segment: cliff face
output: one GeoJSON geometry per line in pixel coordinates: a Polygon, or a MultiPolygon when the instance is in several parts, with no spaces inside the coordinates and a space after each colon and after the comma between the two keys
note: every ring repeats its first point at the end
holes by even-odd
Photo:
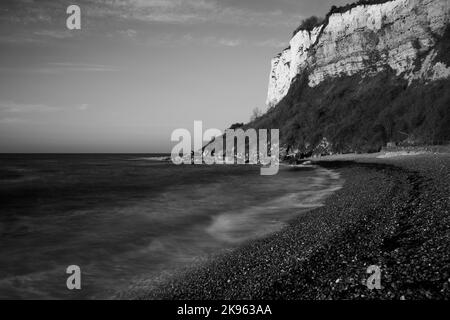
{"type": "MultiPolygon", "coordinates": [[[[246,126],[257,128],[280,128],[280,143],[286,152],[300,156],[305,155],[347,152],[366,152],[377,151],[391,142],[407,145],[440,144],[450,142],[450,0],[369,0],[376,4],[366,5],[351,4],[343,8],[333,8],[322,24],[309,31],[305,30],[297,32],[290,41],[290,46],[273,59],[267,102],[270,107],[266,114],[246,126]]],[[[310,30],[314,24],[306,24],[310,30]]]]}
{"type": "Polygon", "coordinates": [[[323,24],[310,31],[303,30],[294,35],[290,42],[290,46],[272,60],[267,102],[270,107],[277,105],[287,94],[297,76],[307,76],[308,87],[316,87],[327,79],[358,74],[364,77],[374,76],[385,70],[392,70],[410,84],[415,80],[426,82],[448,78],[450,74],[450,67],[443,62],[436,59],[438,54],[436,47],[445,32],[450,20],[450,0],[394,0],[379,4],[357,6],[345,12],[330,14],[323,24]]]}

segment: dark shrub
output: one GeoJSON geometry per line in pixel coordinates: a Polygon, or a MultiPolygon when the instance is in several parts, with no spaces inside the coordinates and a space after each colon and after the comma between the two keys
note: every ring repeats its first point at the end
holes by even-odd
{"type": "Polygon", "coordinates": [[[293,32],[293,36],[299,32],[300,31],[304,30],[308,31],[312,31],[315,27],[320,26],[324,21],[324,19],[323,18],[319,18],[315,16],[312,16],[302,21],[298,28],[293,32]]]}

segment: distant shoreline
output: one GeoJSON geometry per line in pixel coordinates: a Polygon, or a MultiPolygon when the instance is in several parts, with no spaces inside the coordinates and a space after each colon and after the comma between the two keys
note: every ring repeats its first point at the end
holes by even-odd
{"type": "Polygon", "coordinates": [[[337,170],[341,173],[346,181],[343,188],[331,196],[324,207],[315,209],[294,219],[288,227],[264,239],[253,241],[230,253],[223,254],[205,263],[198,268],[175,276],[150,289],[137,292],[134,298],[141,299],[429,299],[448,299],[450,295],[448,278],[450,274],[450,244],[447,238],[450,231],[449,202],[450,153],[428,154],[379,158],[375,155],[352,155],[325,157],[312,159],[313,163],[337,170]],[[382,289],[370,291],[363,283],[368,265],[379,265],[382,271],[382,289]]]}

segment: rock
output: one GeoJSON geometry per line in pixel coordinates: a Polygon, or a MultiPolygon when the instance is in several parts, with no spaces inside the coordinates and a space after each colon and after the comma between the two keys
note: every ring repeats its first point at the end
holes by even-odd
{"type": "Polygon", "coordinates": [[[434,47],[438,37],[443,35],[450,19],[448,0],[393,0],[381,4],[367,5],[359,5],[345,12],[331,14],[323,25],[317,27],[311,31],[299,31],[290,41],[290,46],[272,59],[267,101],[269,107],[275,106],[287,93],[294,79],[300,74],[307,72],[310,87],[316,86],[328,78],[361,73],[368,76],[389,68],[409,81],[418,80],[430,81],[450,77],[450,68],[442,62],[436,60],[437,53],[434,47]]]}

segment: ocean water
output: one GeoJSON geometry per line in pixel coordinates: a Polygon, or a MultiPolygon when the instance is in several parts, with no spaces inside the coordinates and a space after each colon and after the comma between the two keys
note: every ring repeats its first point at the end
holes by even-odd
{"type": "Polygon", "coordinates": [[[123,155],[0,155],[0,298],[65,299],[84,299],[116,297],[143,284],[150,285],[180,269],[199,263],[208,257],[234,248],[248,241],[262,237],[279,230],[293,218],[308,210],[322,205],[326,197],[341,187],[343,182],[338,173],[321,168],[282,166],[277,176],[260,176],[258,166],[199,166],[187,165],[177,166],[163,161],[163,155],[123,155]],[[82,289],[70,291],[66,286],[66,268],[70,265],[80,265],[82,289]]]}

